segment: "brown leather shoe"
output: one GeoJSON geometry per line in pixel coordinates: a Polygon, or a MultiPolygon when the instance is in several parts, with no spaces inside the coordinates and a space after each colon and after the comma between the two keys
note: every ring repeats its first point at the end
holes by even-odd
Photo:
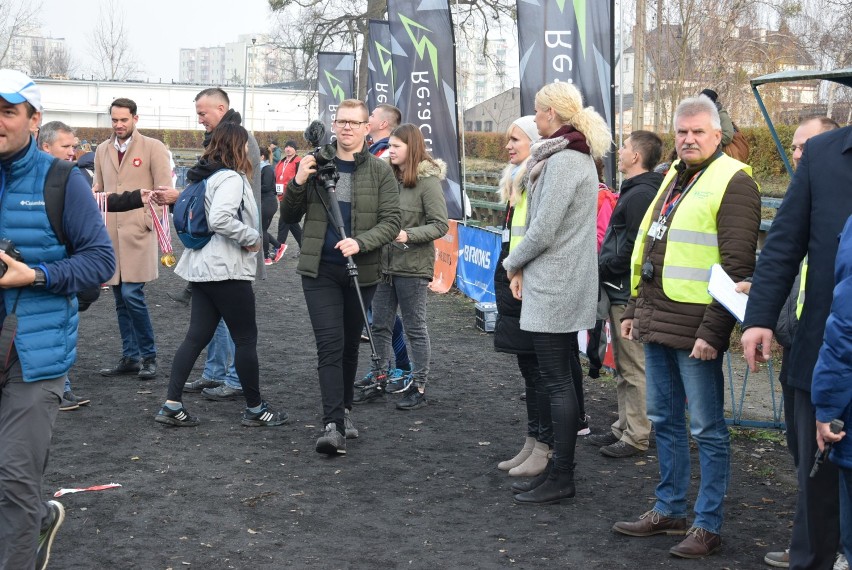
{"type": "Polygon", "coordinates": [[[638,521],[632,522],[616,522],[612,528],[616,532],[630,536],[643,537],[651,536],[660,534],[671,535],[684,535],[687,531],[687,522],[685,518],[675,518],[665,517],[655,510],[650,510],[640,516],[638,521]]]}
{"type": "Polygon", "coordinates": [[[672,555],[683,558],[693,559],[702,558],[711,554],[719,550],[722,544],[721,536],[710,532],[702,528],[692,527],[687,533],[687,537],[681,542],[669,551],[672,555]]]}

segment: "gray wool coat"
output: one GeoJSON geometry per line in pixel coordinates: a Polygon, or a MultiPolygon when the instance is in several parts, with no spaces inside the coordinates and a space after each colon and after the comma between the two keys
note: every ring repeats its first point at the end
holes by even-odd
{"type": "Polygon", "coordinates": [[[595,324],[598,295],[598,277],[596,243],[597,192],[598,178],[593,160],[589,155],[565,149],[549,157],[540,175],[529,191],[526,232],[522,241],[513,248],[502,264],[508,272],[523,271],[522,303],[520,328],[530,332],[565,333],[591,329],[595,324]]]}

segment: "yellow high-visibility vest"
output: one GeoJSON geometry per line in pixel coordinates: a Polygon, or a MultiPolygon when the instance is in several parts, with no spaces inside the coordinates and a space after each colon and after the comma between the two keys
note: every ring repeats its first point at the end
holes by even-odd
{"type": "Polygon", "coordinates": [[[805,289],[808,267],[808,259],[806,257],[802,265],[801,271],[799,292],[797,297],[796,310],[796,315],[797,319],[801,319],[801,315],[805,301],[806,293],[805,289]]]}
{"type": "MultiPolygon", "coordinates": [[[[718,249],[716,218],[723,197],[730,181],[736,173],[742,170],[751,176],[751,167],[723,154],[711,163],[681,200],[675,211],[668,219],[667,242],[662,271],[663,293],[673,301],[708,305],[713,300],[707,291],[711,266],[722,261],[718,249]]],[[[646,213],[639,230],[632,254],[631,265],[631,295],[637,297],[642,262],[646,259],[647,235],[653,221],[652,217],[660,201],[665,199],[665,193],[670,183],[677,174],[675,167],[678,159],[670,168],[653,203],[646,213]]]]}
{"type": "Polygon", "coordinates": [[[527,219],[528,192],[524,191],[518,198],[515,205],[511,221],[511,234],[509,244],[510,251],[520,243],[525,234],[527,219]]]}

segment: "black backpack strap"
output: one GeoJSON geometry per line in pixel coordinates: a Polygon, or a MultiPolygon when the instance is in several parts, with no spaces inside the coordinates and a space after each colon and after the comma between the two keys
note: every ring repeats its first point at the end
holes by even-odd
{"type": "Polygon", "coordinates": [[[55,158],[49,169],[45,180],[43,193],[46,213],[51,226],[60,243],[68,247],[63,224],[66,186],[71,172],[76,164],[55,158]]]}

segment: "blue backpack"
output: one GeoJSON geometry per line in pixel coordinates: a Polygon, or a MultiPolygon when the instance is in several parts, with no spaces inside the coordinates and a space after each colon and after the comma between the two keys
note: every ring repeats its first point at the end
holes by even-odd
{"type": "MultiPolygon", "coordinates": [[[[211,231],[206,218],[205,203],[205,198],[207,186],[207,177],[205,179],[191,183],[181,193],[173,208],[173,223],[178,236],[185,247],[191,249],[202,249],[211,239],[215,232],[211,231]]],[[[238,218],[242,220],[242,202],[237,212],[238,218]]]]}

